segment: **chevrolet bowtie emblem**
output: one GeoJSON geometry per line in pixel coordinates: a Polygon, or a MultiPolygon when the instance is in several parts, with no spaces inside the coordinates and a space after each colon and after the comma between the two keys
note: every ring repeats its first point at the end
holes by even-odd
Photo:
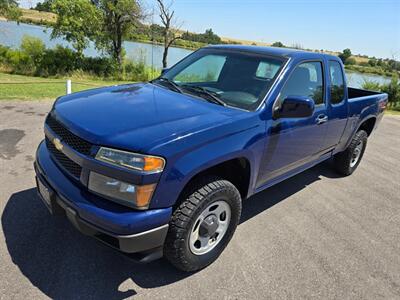
{"type": "Polygon", "coordinates": [[[59,140],[61,139],[55,138],[54,137],[53,141],[52,141],[57,150],[62,151],[63,147],[63,145],[61,141],[59,140]]]}

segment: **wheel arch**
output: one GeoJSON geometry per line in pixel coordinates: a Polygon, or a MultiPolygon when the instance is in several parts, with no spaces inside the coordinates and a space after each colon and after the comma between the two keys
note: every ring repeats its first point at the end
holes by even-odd
{"type": "Polygon", "coordinates": [[[251,177],[251,164],[248,158],[244,156],[239,157],[233,158],[213,164],[213,165],[203,169],[193,172],[183,187],[174,206],[177,206],[190,192],[193,188],[193,184],[202,178],[215,176],[216,177],[230,181],[239,191],[242,199],[246,199],[249,192],[251,177]]]}
{"type": "Polygon", "coordinates": [[[369,117],[363,120],[360,124],[355,132],[359,132],[357,131],[362,130],[366,131],[368,136],[371,134],[375,126],[377,118],[374,116],[369,116],[369,117]]]}
{"type": "Polygon", "coordinates": [[[361,120],[358,124],[358,125],[354,127],[354,129],[352,133],[349,137],[347,141],[341,151],[344,151],[350,144],[357,132],[361,129],[366,131],[368,136],[371,134],[375,126],[377,119],[378,118],[374,115],[369,115],[361,120]]]}

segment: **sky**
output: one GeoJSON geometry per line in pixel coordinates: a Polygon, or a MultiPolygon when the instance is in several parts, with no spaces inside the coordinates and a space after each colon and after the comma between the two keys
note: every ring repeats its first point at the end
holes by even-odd
{"type": "MultiPolygon", "coordinates": [[[[215,33],[221,36],[270,43],[280,41],[286,45],[298,44],[305,48],[341,51],[346,48],[350,48],[353,53],[385,58],[394,58],[400,61],[400,0],[274,0],[175,0],[172,7],[175,11],[182,29],[197,32],[202,32],[211,27],[215,33]]],[[[19,5],[26,7],[34,6],[39,1],[31,0],[21,0],[19,5]]],[[[142,0],[149,11],[155,4],[155,0],[142,0]]],[[[157,22],[157,14],[153,20],[157,22]]]]}

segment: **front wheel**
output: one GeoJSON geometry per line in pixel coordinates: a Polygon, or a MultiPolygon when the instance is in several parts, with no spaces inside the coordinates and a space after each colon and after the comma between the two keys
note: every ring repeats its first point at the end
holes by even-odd
{"type": "Polygon", "coordinates": [[[241,212],[241,197],[239,192],[233,184],[228,181],[216,178],[209,178],[204,181],[195,183],[195,187],[188,197],[177,207],[173,214],[164,247],[164,256],[176,267],[184,271],[196,271],[205,267],[215,261],[228,244],[234,233],[240,218],[241,212]]]}
{"type": "Polygon", "coordinates": [[[334,156],[334,164],[336,171],[342,175],[348,176],[352,174],[358,166],[363,156],[364,152],[366,148],[368,135],[364,130],[359,130],[355,135],[352,140],[349,146],[344,151],[339,153],[334,156]]]}

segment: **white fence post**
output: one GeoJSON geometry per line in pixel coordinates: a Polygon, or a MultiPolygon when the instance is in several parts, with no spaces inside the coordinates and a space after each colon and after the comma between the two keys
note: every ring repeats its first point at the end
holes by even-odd
{"type": "Polygon", "coordinates": [[[71,94],[72,90],[72,84],[70,79],[69,78],[66,82],[66,94],[71,94]]]}

